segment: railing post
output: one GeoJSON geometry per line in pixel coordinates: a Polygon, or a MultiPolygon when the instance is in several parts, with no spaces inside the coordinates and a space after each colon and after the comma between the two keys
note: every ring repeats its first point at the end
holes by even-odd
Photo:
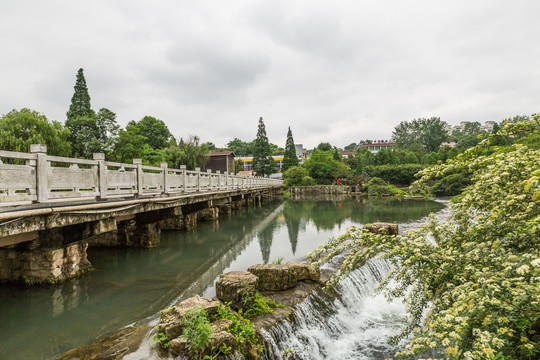
{"type": "Polygon", "coordinates": [[[143,174],[142,163],[142,159],[133,159],[133,164],[138,166],[137,167],[137,195],[139,195],[139,196],[143,194],[143,174]]]}
{"type": "Polygon", "coordinates": [[[105,200],[107,196],[106,197],[107,189],[107,167],[105,161],[105,153],[94,153],[92,158],[98,162],[98,175],[99,197],[100,200],[105,200]]]}
{"type": "Polygon", "coordinates": [[[187,180],[186,165],[180,165],[180,168],[182,172],[183,192],[187,192],[187,180]]]}
{"type": "Polygon", "coordinates": [[[218,182],[217,180],[217,189],[218,191],[221,190],[221,172],[220,170],[216,170],[218,182]]]}
{"type": "Polygon", "coordinates": [[[212,174],[211,176],[212,171],[211,169],[207,169],[207,171],[209,182],[209,191],[212,191],[212,174]]]}
{"type": "Polygon", "coordinates": [[[37,202],[39,203],[48,201],[48,173],[47,150],[47,146],[43,144],[31,144],[30,149],[31,153],[37,154],[36,171],[37,202]]]}
{"type": "Polygon", "coordinates": [[[195,168],[196,173],[197,171],[197,191],[200,192],[201,190],[201,171],[199,167],[197,167],[198,168],[195,168]]]}
{"type": "Polygon", "coordinates": [[[160,165],[163,170],[164,177],[163,178],[163,194],[168,194],[169,187],[168,182],[168,163],[166,162],[162,162],[160,165]]]}

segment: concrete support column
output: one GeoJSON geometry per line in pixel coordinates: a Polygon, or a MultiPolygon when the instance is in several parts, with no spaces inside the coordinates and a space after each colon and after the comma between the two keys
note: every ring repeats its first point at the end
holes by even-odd
{"type": "Polygon", "coordinates": [[[138,166],[137,167],[137,195],[139,195],[139,196],[143,194],[143,174],[142,163],[142,159],[133,159],[133,164],[138,166]]]}
{"type": "Polygon", "coordinates": [[[36,169],[37,200],[40,203],[48,201],[48,164],[46,152],[47,152],[47,146],[43,144],[31,144],[30,149],[31,153],[37,154],[36,169]]]}
{"type": "Polygon", "coordinates": [[[100,192],[99,199],[104,201],[107,197],[107,168],[105,160],[105,153],[93,153],[93,159],[98,161],[98,178],[99,194],[100,192]]]}

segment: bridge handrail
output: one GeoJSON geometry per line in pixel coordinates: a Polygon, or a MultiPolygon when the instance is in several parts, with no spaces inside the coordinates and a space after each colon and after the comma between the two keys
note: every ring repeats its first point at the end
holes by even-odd
{"type": "Polygon", "coordinates": [[[182,164],[179,169],[169,168],[167,163],[162,163],[160,167],[143,165],[141,159],[133,159],[133,164],[105,161],[104,154],[94,154],[94,160],[46,155],[46,145],[31,145],[31,153],[16,152],[0,150],[0,207],[26,204],[35,202],[42,203],[95,199],[100,200],[122,197],[132,197],[144,195],[158,196],[199,191],[210,191],[260,187],[281,186],[282,180],[257,177],[243,177],[220,172],[202,171],[198,168],[190,171],[182,164]],[[6,164],[1,159],[8,159],[6,164]]]}

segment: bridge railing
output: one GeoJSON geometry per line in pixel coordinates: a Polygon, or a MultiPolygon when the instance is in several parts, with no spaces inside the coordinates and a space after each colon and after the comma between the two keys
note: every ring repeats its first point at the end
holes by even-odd
{"type": "Polygon", "coordinates": [[[134,159],[132,164],[105,161],[105,154],[95,154],[92,160],[53,156],[46,155],[46,145],[31,145],[31,153],[0,151],[0,206],[26,204],[35,202],[40,203],[97,199],[108,199],[141,196],[142,195],[158,196],[179,194],[192,192],[230,190],[234,189],[276,186],[282,186],[282,180],[257,177],[243,177],[217,172],[213,173],[209,170],[203,173],[200,169],[188,170],[182,164],[179,169],[169,168],[166,162],[159,167],[142,165],[142,159],[134,159]]]}

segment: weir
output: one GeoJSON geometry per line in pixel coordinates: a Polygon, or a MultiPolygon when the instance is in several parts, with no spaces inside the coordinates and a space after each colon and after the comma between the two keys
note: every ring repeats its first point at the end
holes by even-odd
{"type": "Polygon", "coordinates": [[[281,191],[282,180],[254,177],[242,177],[228,174],[186,170],[185,165],[178,169],[170,169],[165,162],[159,167],[143,166],[141,159],[134,159],[132,164],[106,162],[103,154],[94,154],[94,160],[67,158],[46,155],[46,145],[31,145],[31,154],[15,152],[0,151],[0,281],[23,281],[27,283],[57,282],[77,275],[92,267],[85,254],[88,246],[154,247],[159,244],[161,230],[188,230],[193,228],[199,219],[216,220],[220,212],[226,213],[250,203],[260,204],[263,197],[275,195],[281,191]]]}

